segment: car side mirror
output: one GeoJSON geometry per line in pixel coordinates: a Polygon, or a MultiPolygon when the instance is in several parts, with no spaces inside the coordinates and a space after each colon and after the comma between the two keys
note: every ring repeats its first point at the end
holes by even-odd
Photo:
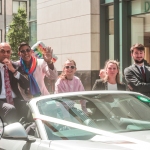
{"type": "Polygon", "coordinates": [[[27,132],[26,131],[22,125],[18,122],[14,123],[8,125],[4,127],[4,131],[2,137],[2,138],[7,139],[18,140],[16,139],[20,140],[24,140],[31,143],[36,141],[36,139],[32,138],[28,138],[27,132]]]}
{"type": "Polygon", "coordinates": [[[14,123],[8,125],[4,127],[4,131],[2,137],[2,138],[7,139],[20,139],[27,140],[28,138],[28,136],[23,126],[18,122],[14,123]]]}

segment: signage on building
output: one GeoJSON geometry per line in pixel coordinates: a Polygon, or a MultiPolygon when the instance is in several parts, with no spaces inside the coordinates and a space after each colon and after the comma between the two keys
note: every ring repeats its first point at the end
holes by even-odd
{"type": "Polygon", "coordinates": [[[150,1],[146,1],[145,4],[145,12],[149,12],[150,10],[150,1]]]}

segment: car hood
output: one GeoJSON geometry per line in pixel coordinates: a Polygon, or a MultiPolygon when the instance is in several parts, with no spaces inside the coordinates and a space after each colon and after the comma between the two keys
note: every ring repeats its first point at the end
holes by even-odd
{"type": "Polygon", "coordinates": [[[84,150],[135,150],[145,148],[143,149],[146,150],[150,149],[145,146],[146,147],[141,146],[141,148],[137,144],[133,143],[124,143],[122,140],[122,143],[119,143],[116,141],[117,142],[113,141],[114,142],[108,141],[103,142],[99,141],[90,141],[92,140],[84,141],[73,141],[75,140],[70,141],[66,140],[67,141],[63,141],[57,140],[59,141],[51,141],[50,144],[50,148],[53,149],[61,148],[61,150],[75,150],[79,149],[84,150]]]}
{"type": "Polygon", "coordinates": [[[150,143],[150,131],[148,130],[144,130],[146,131],[137,131],[129,132],[119,133],[119,134],[124,136],[133,138],[139,140],[150,143]]]}
{"type": "MultiPolygon", "coordinates": [[[[85,146],[86,150],[87,148],[90,149],[88,150],[93,149],[94,144],[95,146],[97,145],[96,149],[98,148],[109,149],[110,146],[112,150],[113,149],[130,149],[135,150],[140,149],[149,150],[150,144],[149,140],[147,143],[146,141],[142,139],[139,139],[135,136],[138,136],[140,133],[134,136],[133,137],[131,132],[123,133],[116,134],[118,133],[113,133],[98,129],[87,126],[82,125],[67,121],[58,119],[59,118],[55,118],[43,115],[39,115],[35,114],[34,117],[34,119],[36,119],[53,122],[53,123],[57,123],[63,125],[75,128],[93,133],[97,134],[92,138],[88,140],[84,141],[77,141],[75,145],[73,144],[75,143],[73,139],[73,141],[66,140],[66,143],[67,144],[63,144],[65,141],[62,142],[62,147],[66,146],[65,147],[64,149],[69,149],[68,146],[70,146],[70,149],[76,149],[79,148],[80,150],[82,145],[84,147],[82,148],[83,150],[85,146]]],[[[60,140],[56,141],[51,141],[52,150],[53,149],[58,149],[54,147],[60,144],[61,144],[61,141],[60,140]]],[[[138,130],[137,133],[139,132],[138,130]]],[[[142,136],[142,133],[141,134],[142,136]]]]}
{"type": "Polygon", "coordinates": [[[51,141],[50,146],[52,149],[56,149],[56,147],[60,147],[62,148],[61,150],[71,149],[74,150],[79,149],[84,150],[107,150],[105,149],[110,150],[108,149],[115,150],[135,150],[140,149],[149,150],[150,142],[150,131],[135,131],[137,132],[132,132],[120,133],[117,135],[122,135],[125,137],[127,137],[126,139],[121,139],[114,137],[114,138],[106,136],[101,135],[97,135],[92,138],[89,140],[82,141],[76,140],[68,141],[70,140],[62,141],[51,141]],[[128,140],[128,138],[128,137],[131,138],[139,140],[140,141],[136,143],[136,142],[128,140]],[[146,144],[142,143],[139,142],[142,141],[147,142],[146,144]]]}

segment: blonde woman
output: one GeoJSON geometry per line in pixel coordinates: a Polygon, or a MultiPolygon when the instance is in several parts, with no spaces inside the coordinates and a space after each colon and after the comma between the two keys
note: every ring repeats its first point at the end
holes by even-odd
{"type": "Polygon", "coordinates": [[[100,79],[96,80],[96,81],[92,89],[93,90],[126,90],[126,86],[125,84],[120,82],[119,66],[119,62],[115,60],[110,60],[106,62],[104,69],[105,69],[105,73],[106,73],[104,78],[102,79],[100,79]]]}

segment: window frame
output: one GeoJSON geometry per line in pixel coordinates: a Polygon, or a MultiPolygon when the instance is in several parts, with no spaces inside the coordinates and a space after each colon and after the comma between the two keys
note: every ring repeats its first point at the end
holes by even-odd
{"type": "Polygon", "coordinates": [[[0,44],[2,41],[2,29],[0,29],[0,44]]]}
{"type": "Polygon", "coordinates": [[[0,0],[0,15],[2,15],[2,0],[0,0]]]}
{"type": "MultiPolygon", "coordinates": [[[[26,0],[24,1],[13,0],[13,2],[18,2],[19,6],[18,4],[19,7],[18,8],[20,7],[20,2],[25,2],[26,3],[26,7],[25,10],[27,14],[27,1],[26,0]]],[[[13,12],[13,8],[12,11],[12,13],[15,14],[17,14],[13,12]]],[[[12,6],[13,6],[13,5],[12,4],[12,6]]]]}

